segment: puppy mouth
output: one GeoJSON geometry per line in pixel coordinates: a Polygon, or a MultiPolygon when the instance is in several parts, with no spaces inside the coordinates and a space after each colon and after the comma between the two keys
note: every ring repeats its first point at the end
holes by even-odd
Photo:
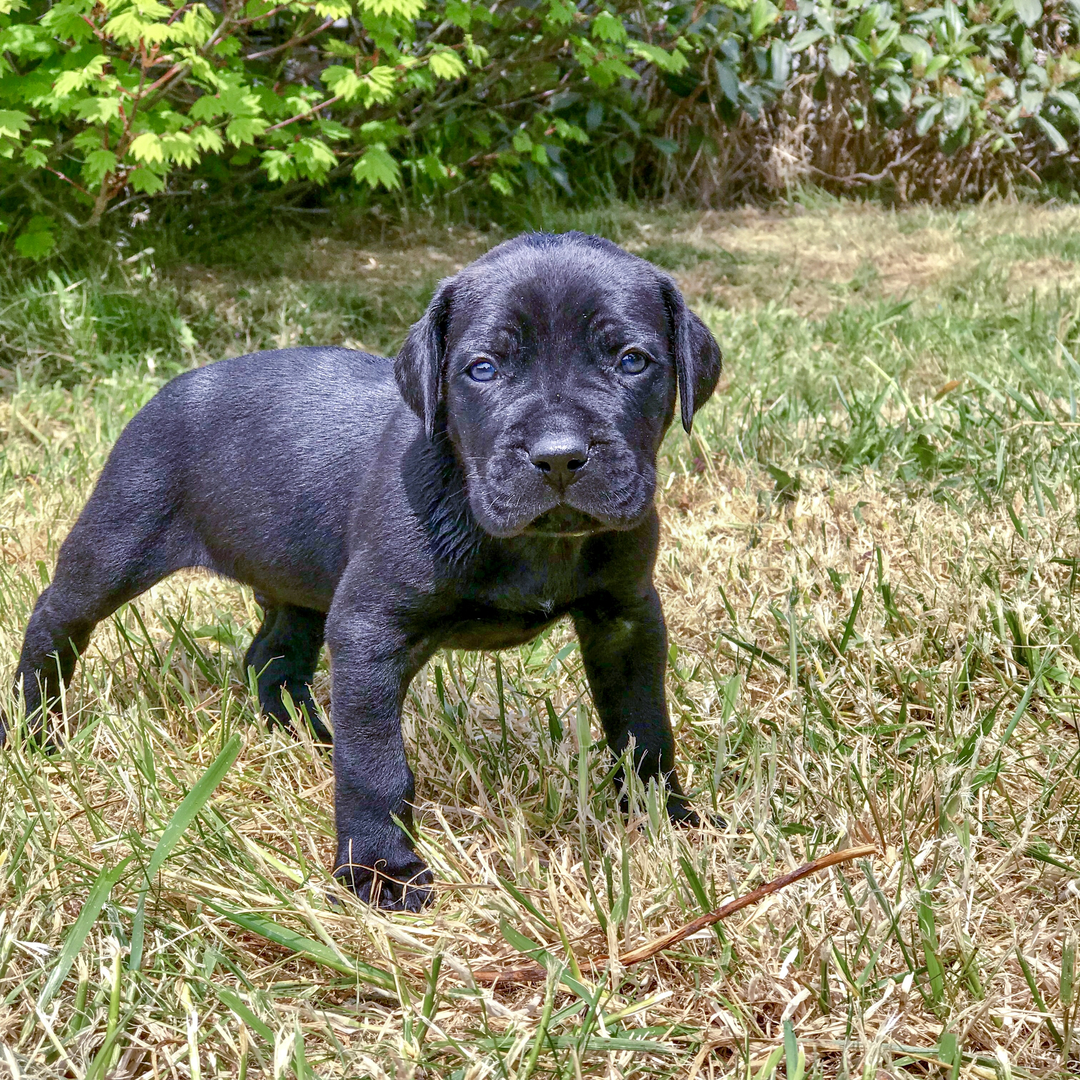
{"type": "Polygon", "coordinates": [[[541,513],[522,529],[520,535],[568,538],[586,537],[610,528],[597,518],[583,512],[564,505],[541,513]]]}

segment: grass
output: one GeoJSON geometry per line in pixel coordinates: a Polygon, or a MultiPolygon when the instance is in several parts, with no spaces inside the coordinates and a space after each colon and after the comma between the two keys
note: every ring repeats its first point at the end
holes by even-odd
{"type": "MultiPolygon", "coordinates": [[[[418,777],[420,847],[440,882],[435,906],[420,917],[380,915],[343,896],[327,875],[333,851],[331,766],[311,744],[263,732],[238,666],[257,614],[250,592],[202,575],[176,576],[100,626],[68,697],[67,743],[48,759],[15,742],[0,757],[0,1075],[44,1077],[739,1077],[1066,1077],[1080,1066],[1075,959],[1080,920],[1080,627],[1077,623],[1080,340],[1080,214],[1019,206],[895,213],[805,199],[786,214],[612,213],[569,223],[604,232],[670,268],[726,348],[728,371],[690,440],[674,432],[666,445],[659,578],[671,634],[670,700],[683,774],[699,808],[721,812],[727,824],[673,834],[649,793],[637,791],[633,823],[619,817],[573,637],[565,627],[506,655],[443,654],[415,681],[406,706],[406,735],[418,777]],[[583,959],[629,949],[818,854],[869,840],[881,855],[802,883],[636,968],[580,974],[583,959]],[[473,984],[469,969],[517,964],[526,941],[545,947],[558,965],[546,984],[493,990],[473,984]]],[[[440,278],[500,237],[435,230],[370,243],[341,232],[254,238],[194,257],[161,238],[96,269],[0,282],[0,355],[8,365],[0,408],[0,667],[10,673],[31,606],[119,428],[171,372],[224,355],[275,344],[344,341],[392,350],[440,278]]]]}

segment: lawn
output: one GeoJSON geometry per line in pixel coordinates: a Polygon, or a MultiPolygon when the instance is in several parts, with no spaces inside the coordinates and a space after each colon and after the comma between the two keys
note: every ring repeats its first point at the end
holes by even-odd
{"type": "MultiPolygon", "coordinates": [[[[430,662],[409,693],[404,727],[416,774],[420,850],[437,874],[436,903],[420,917],[381,914],[358,904],[334,885],[331,763],[310,742],[263,730],[240,662],[258,616],[251,592],[202,574],[176,575],[99,627],[68,695],[63,749],[47,758],[18,739],[0,754],[0,1074],[21,1077],[504,1077],[859,1077],[1055,1077],[1080,1070],[1076,956],[1080,917],[1080,491],[1080,211],[1015,205],[894,212],[806,197],[783,213],[613,212],[559,222],[606,234],[671,271],[725,348],[726,374],[690,438],[674,430],[665,445],[659,582],[671,635],[669,694],[683,778],[710,826],[673,833],[649,792],[635,791],[630,823],[620,815],[575,642],[567,627],[501,656],[449,652],[430,662]],[[818,855],[868,842],[879,852],[794,885],[640,965],[589,967],[588,958],[628,951],[818,855]],[[480,986],[470,972],[518,966],[541,945],[552,970],[546,983],[480,986]]],[[[32,605],[120,427],[171,373],[252,348],[334,342],[392,351],[438,281],[501,238],[496,232],[441,228],[356,233],[341,225],[324,232],[245,230],[201,250],[192,240],[137,231],[116,257],[88,269],[0,279],[0,671],[5,692],[32,605]]],[[[326,704],[330,677],[323,662],[315,695],[326,704]]]]}

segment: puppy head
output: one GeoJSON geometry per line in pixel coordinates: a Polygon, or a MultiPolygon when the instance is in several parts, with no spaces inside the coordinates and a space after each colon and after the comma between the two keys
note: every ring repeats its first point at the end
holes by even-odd
{"type": "Polygon", "coordinates": [[[470,507],[481,526],[491,535],[574,534],[635,527],[649,510],[655,492],[655,457],[679,399],[683,426],[689,433],[695,411],[711,396],[722,368],[719,348],[709,331],[688,308],[671,278],[608,241],[578,233],[528,234],[503,244],[440,285],[423,318],[412,329],[394,365],[402,396],[423,422],[429,439],[444,429],[464,470],[470,507]]]}

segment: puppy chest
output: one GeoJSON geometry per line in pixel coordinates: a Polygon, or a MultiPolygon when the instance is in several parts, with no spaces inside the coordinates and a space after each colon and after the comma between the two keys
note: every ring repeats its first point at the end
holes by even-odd
{"type": "Polygon", "coordinates": [[[478,605],[469,605],[455,613],[454,617],[445,627],[445,636],[442,643],[448,647],[475,650],[493,650],[516,647],[529,641],[563,614],[565,609],[546,611],[518,612],[478,605]]]}

